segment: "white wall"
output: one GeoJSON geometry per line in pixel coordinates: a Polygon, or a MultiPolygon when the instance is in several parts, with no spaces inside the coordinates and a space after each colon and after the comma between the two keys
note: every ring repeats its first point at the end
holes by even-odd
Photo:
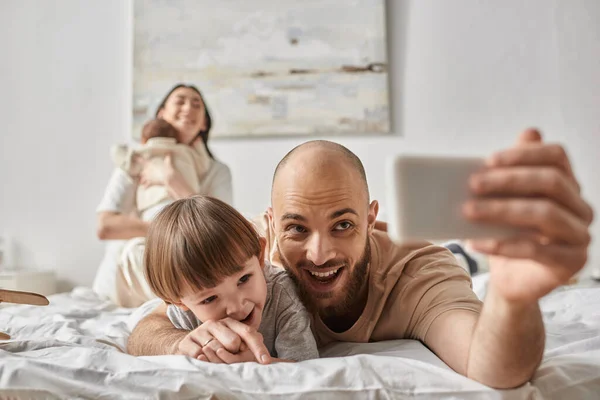
{"type": "MultiPolygon", "coordinates": [[[[384,198],[383,168],[386,156],[399,152],[420,152],[485,154],[510,144],[522,128],[533,125],[543,129],[548,140],[565,142],[588,199],[600,210],[600,188],[595,177],[600,140],[600,4],[597,0],[527,0],[453,0],[388,0],[388,21],[394,136],[334,138],[357,153],[365,163],[373,198],[384,198]]],[[[0,154],[0,231],[8,232],[18,241],[21,265],[57,269],[66,284],[90,284],[103,251],[94,233],[94,210],[111,169],[107,154],[109,145],[126,137],[129,124],[131,11],[129,3],[120,0],[62,1],[5,0],[0,3],[0,121],[0,154]]],[[[214,141],[211,148],[233,169],[236,205],[244,211],[256,213],[268,206],[271,174],[279,158],[305,138],[274,140],[244,140],[214,141]]],[[[600,246],[594,241],[592,259],[600,261],[600,246]]],[[[594,224],[593,233],[597,238],[600,224],[594,224]]]]}
{"type": "Polygon", "coordinates": [[[0,166],[0,231],[13,236],[18,248],[18,261],[23,267],[56,268],[62,281],[61,290],[72,284],[90,284],[102,254],[103,246],[96,238],[94,210],[100,198],[112,167],[107,155],[111,143],[122,141],[129,116],[128,39],[130,35],[126,3],[120,1],[38,0],[10,0],[0,2],[0,166]]]}

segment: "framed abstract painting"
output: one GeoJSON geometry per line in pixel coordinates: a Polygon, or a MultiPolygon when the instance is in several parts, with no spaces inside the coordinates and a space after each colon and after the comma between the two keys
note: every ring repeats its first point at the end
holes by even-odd
{"type": "Polygon", "coordinates": [[[202,92],[213,116],[212,138],[377,134],[389,133],[390,129],[385,18],[385,0],[163,0],[134,0],[134,17],[133,137],[138,137],[142,125],[154,115],[157,106],[171,87],[180,82],[196,85],[202,92]]]}

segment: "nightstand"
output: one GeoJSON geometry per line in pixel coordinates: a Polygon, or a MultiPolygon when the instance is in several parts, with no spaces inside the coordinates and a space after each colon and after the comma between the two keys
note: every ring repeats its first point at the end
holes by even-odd
{"type": "Polygon", "coordinates": [[[47,296],[56,293],[56,275],[54,271],[38,270],[17,269],[15,270],[0,270],[0,288],[4,289],[31,292],[41,294],[47,296]]]}

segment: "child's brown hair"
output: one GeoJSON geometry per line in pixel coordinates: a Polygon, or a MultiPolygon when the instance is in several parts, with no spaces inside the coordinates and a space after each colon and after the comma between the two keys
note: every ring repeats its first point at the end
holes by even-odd
{"type": "Polygon", "coordinates": [[[147,237],[144,258],[144,267],[146,280],[156,295],[169,303],[179,303],[185,285],[198,290],[216,286],[225,278],[243,270],[243,266],[252,256],[262,257],[262,250],[259,236],[251,223],[232,207],[217,199],[206,196],[196,196],[178,200],[167,206],[160,212],[150,226],[147,237]]]}
{"type": "Polygon", "coordinates": [[[169,138],[173,138],[177,139],[177,132],[176,128],[166,121],[160,118],[156,118],[148,122],[144,125],[142,129],[141,136],[142,143],[146,143],[148,139],[159,137],[169,138]]]}

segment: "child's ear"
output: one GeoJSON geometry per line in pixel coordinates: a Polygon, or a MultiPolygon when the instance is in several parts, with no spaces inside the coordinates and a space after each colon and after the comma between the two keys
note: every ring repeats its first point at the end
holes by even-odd
{"type": "Polygon", "coordinates": [[[263,237],[260,237],[259,240],[261,249],[260,252],[258,259],[259,259],[260,265],[262,267],[264,267],[265,263],[265,252],[267,240],[263,237]]]}
{"type": "Polygon", "coordinates": [[[179,301],[180,302],[176,302],[172,303],[174,305],[180,309],[180,310],[186,312],[184,311],[189,311],[189,308],[179,301]]]}

